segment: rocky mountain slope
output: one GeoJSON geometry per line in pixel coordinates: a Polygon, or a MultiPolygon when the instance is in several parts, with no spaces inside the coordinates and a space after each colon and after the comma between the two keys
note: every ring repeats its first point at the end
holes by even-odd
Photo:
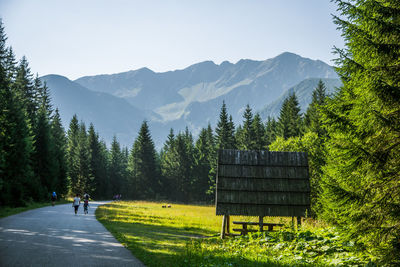
{"type": "Polygon", "coordinates": [[[93,122],[100,133],[108,142],[115,132],[122,143],[130,146],[143,120],[147,119],[150,123],[151,130],[157,147],[161,147],[171,127],[177,131],[182,130],[187,126],[196,135],[201,127],[206,127],[209,122],[214,127],[217,121],[222,101],[226,102],[228,109],[236,124],[241,123],[244,107],[248,104],[256,111],[261,111],[262,116],[275,115],[285,94],[289,90],[296,90],[305,97],[300,102],[304,110],[317,81],[321,78],[336,85],[337,76],[332,67],[322,61],[305,58],[295,54],[286,52],[274,58],[262,61],[248,60],[241,60],[234,64],[226,61],[218,65],[210,61],[201,62],[180,70],[158,73],[146,68],[116,74],[106,75],[87,76],[71,81],[62,76],[50,75],[43,77],[50,88],[55,106],[59,106],[65,125],[75,113],[86,122],[93,122]]]}

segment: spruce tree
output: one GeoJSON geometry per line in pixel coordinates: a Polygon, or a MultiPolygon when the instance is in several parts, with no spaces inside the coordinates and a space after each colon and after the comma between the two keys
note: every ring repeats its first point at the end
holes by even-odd
{"type": "Polygon", "coordinates": [[[21,206],[29,199],[40,200],[40,182],[34,177],[31,165],[31,156],[33,152],[33,138],[31,132],[30,126],[23,100],[20,93],[12,89],[11,79],[7,67],[7,57],[6,36],[2,22],[0,21],[0,201],[1,205],[21,206]]]}
{"type": "Polygon", "coordinates": [[[257,149],[256,146],[255,134],[254,130],[253,123],[254,118],[253,117],[252,110],[249,105],[247,105],[243,115],[244,121],[243,120],[243,125],[240,129],[239,128],[237,140],[238,138],[238,148],[244,150],[252,150],[257,149]]]}
{"type": "Polygon", "coordinates": [[[51,125],[51,131],[54,147],[55,175],[54,173],[56,184],[55,190],[59,196],[65,196],[68,192],[69,182],[67,174],[68,173],[67,164],[67,141],[64,129],[62,125],[61,118],[58,109],[56,109],[51,125]]]}
{"type": "Polygon", "coordinates": [[[308,131],[315,132],[320,137],[326,136],[326,131],[322,125],[322,120],[320,112],[320,108],[326,104],[327,95],[326,92],[326,88],[323,82],[320,80],[312,95],[312,101],[309,106],[306,112],[304,120],[305,126],[308,131]]]}
{"type": "Polygon", "coordinates": [[[277,131],[277,135],[282,137],[286,139],[290,137],[294,137],[301,136],[302,132],[302,121],[299,104],[295,92],[286,98],[283,103],[280,111],[280,115],[278,120],[277,131]]]}
{"type": "Polygon", "coordinates": [[[18,65],[17,70],[15,81],[13,84],[13,88],[18,91],[21,97],[24,102],[24,108],[25,106],[31,125],[36,121],[36,113],[38,109],[37,97],[37,91],[34,84],[33,77],[32,73],[31,73],[27,59],[23,57],[18,65]]]}
{"type": "Polygon", "coordinates": [[[165,142],[162,150],[160,154],[161,162],[161,169],[162,181],[163,191],[164,195],[171,199],[174,195],[173,193],[176,187],[175,184],[175,180],[176,180],[174,176],[175,174],[174,170],[175,164],[174,153],[175,155],[175,135],[173,129],[171,128],[168,136],[165,142]]]}
{"type": "Polygon", "coordinates": [[[15,80],[17,67],[16,66],[17,62],[16,62],[14,53],[12,47],[8,47],[5,57],[4,66],[6,72],[7,78],[9,82],[14,82],[15,80]]]}
{"type": "Polygon", "coordinates": [[[109,182],[111,190],[112,195],[123,194],[127,193],[123,186],[126,185],[126,172],[124,160],[120,145],[117,139],[114,135],[111,147],[110,154],[109,177],[109,182]]]}
{"type": "Polygon", "coordinates": [[[88,143],[90,167],[90,173],[89,177],[93,178],[88,182],[88,192],[92,196],[97,198],[101,198],[106,196],[101,196],[101,193],[104,189],[100,187],[105,187],[106,181],[106,171],[103,169],[107,166],[103,166],[104,162],[102,159],[101,150],[101,146],[98,134],[96,132],[92,123],[90,123],[88,134],[88,143]]]}
{"type": "Polygon", "coordinates": [[[93,191],[91,187],[93,184],[93,176],[91,175],[90,162],[89,146],[88,141],[88,137],[85,123],[82,121],[79,126],[78,144],[79,166],[79,171],[77,183],[75,188],[75,192],[78,192],[81,196],[85,193],[89,193],[89,194],[93,191]]]}
{"type": "Polygon", "coordinates": [[[253,130],[254,135],[253,142],[254,142],[253,145],[254,145],[252,149],[258,150],[262,150],[265,149],[266,144],[265,137],[265,128],[259,113],[257,113],[254,117],[253,122],[251,126],[253,130]]]}
{"type": "Polygon", "coordinates": [[[270,117],[267,118],[267,119],[265,131],[265,137],[264,137],[266,145],[265,148],[268,149],[269,145],[275,141],[277,136],[277,122],[274,118],[270,117]]]}
{"type": "Polygon", "coordinates": [[[374,1],[370,0],[361,1],[337,1],[340,17],[335,17],[335,21],[341,30],[346,41],[346,49],[336,50],[339,55],[337,71],[342,79],[343,85],[333,99],[329,101],[323,113],[327,123],[330,139],[327,145],[328,151],[327,164],[324,171],[324,190],[325,218],[339,226],[346,234],[365,245],[373,251],[385,253],[382,258],[388,262],[381,264],[400,264],[400,107],[400,70],[399,66],[400,50],[400,2],[391,0],[374,1]]]}
{"type": "Polygon", "coordinates": [[[233,134],[234,128],[233,122],[231,117],[228,118],[228,115],[225,102],[223,102],[220,113],[219,118],[215,132],[215,136],[217,149],[230,149],[235,148],[235,139],[233,134]]]}
{"type": "Polygon", "coordinates": [[[50,122],[48,118],[48,112],[43,104],[39,109],[36,117],[37,117],[34,130],[35,134],[34,141],[35,150],[33,155],[34,169],[35,176],[36,176],[40,179],[43,189],[44,189],[42,198],[46,198],[50,191],[55,191],[57,183],[56,178],[56,170],[57,166],[54,155],[54,143],[51,132],[51,126],[50,122]]]}
{"type": "Polygon", "coordinates": [[[208,125],[208,128],[203,128],[200,133],[195,145],[195,164],[194,179],[192,183],[194,199],[198,201],[205,201],[207,198],[206,192],[208,191],[210,186],[209,181],[209,176],[215,156],[215,152],[213,142],[212,130],[210,125],[208,125]]]}
{"type": "Polygon", "coordinates": [[[129,157],[130,180],[135,184],[135,188],[134,197],[140,199],[153,199],[156,197],[156,193],[160,193],[160,177],[159,168],[157,165],[157,160],[155,147],[150,132],[147,122],[144,121],[141,126],[138,136],[135,141],[129,157]]]}
{"type": "Polygon", "coordinates": [[[67,154],[68,170],[68,175],[70,182],[70,186],[71,194],[77,194],[79,174],[80,169],[79,168],[80,164],[79,163],[79,150],[78,146],[79,142],[79,124],[78,119],[76,115],[74,115],[70,122],[68,132],[67,134],[68,138],[67,154]]]}

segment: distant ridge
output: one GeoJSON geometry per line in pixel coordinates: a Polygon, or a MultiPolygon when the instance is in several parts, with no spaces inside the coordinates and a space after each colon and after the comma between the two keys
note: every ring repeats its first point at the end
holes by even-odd
{"type": "MultiPolygon", "coordinates": [[[[331,66],[319,60],[312,60],[289,52],[285,52],[273,58],[262,61],[242,59],[235,63],[225,61],[218,65],[211,61],[200,62],[183,69],[158,73],[146,68],[114,74],[107,74],[92,76],[87,76],[68,82],[93,93],[102,93],[104,98],[121,101],[121,107],[125,107],[123,111],[115,111],[114,115],[119,117],[118,121],[126,125],[118,126],[116,122],[108,122],[109,116],[103,116],[100,123],[105,131],[114,131],[119,136],[130,137],[128,144],[132,143],[132,138],[137,132],[136,126],[138,121],[145,119],[149,120],[153,135],[157,146],[161,147],[171,127],[177,131],[182,130],[187,126],[196,135],[200,129],[210,123],[215,127],[222,102],[226,102],[229,112],[233,117],[235,124],[241,123],[243,110],[246,104],[250,105],[254,111],[262,111],[262,115],[266,117],[269,110],[276,113],[276,109],[265,109],[282,95],[285,91],[298,85],[306,79],[338,79],[337,75],[331,66]]],[[[63,110],[65,119],[74,113],[74,101],[72,97],[64,99],[55,99],[67,110],[63,110]]],[[[92,95],[90,102],[91,110],[99,110],[104,103],[100,104],[99,96],[92,95]]],[[[65,92],[62,88],[68,84],[55,81],[49,85],[51,90],[65,92]]],[[[90,114],[90,110],[86,110],[81,117],[86,120],[95,119],[94,115],[90,114]]],[[[309,82],[302,85],[305,91],[307,86],[314,87],[313,83],[309,82]]],[[[114,105],[115,109],[120,109],[119,105],[114,105]]],[[[306,99],[302,105],[306,105],[306,99]]]]}
{"type": "Polygon", "coordinates": [[[262,118],[266,119],[268,116],[276,118],[279,117],[281,107],[283,102],[290,94],[295,93],[300,105],[302,113],[306,112],[307,107],[311,103],[312,99],[312,93],[317,86],[320,79],[325,85],[327,90],[327,94],[330,95],[334,93],[336,88],[340,87],[342,84],[340,79],[315,78],[314,78],[311,78],[304,80],[295,86],[287,90],[277,99],[265,107],[266,108],[261,109],[260,114],[262,118]]]}

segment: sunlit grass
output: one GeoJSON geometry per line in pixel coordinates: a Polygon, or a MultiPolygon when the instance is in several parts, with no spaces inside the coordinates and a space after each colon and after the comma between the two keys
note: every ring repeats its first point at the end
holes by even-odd
{"type": "MultiPolygon", "coordinates": [[[[346,243],[333,229],[322,223],[309,219],[304,222],[301,229],[297,231],[291,227],[291,218],[269,217],[264,218],[265,222],[285,223],[285,227],[273,233],[255,234],[244,237],[229,237],[224,240],[219,238],[222,220],[222,216],[215,216],[215,206],[207,206],[172,204],[172,208],[162,208],[166,203],[145,202],[141,201],[130,202],[120,201],[101,206],[96,211],[96,216],[110,232],[137,257],[148,266],[294,266],[338,265],[336,264],[355,265],[368,263],[368,256],[356,251],[352,244],[346,243]]],[[[245,221],[258,221],[258,217],[251,217],[231,216],[231,223],[236,220],[245,221]]]]}

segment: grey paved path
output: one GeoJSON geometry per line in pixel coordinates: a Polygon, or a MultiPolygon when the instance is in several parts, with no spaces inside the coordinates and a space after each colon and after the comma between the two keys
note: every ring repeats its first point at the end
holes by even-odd
{"type": "Polygon", "coordinates": [[[52,206],[28,211],[15,215],[0,219],[0,266],[145,266],[138,260],[125,248],[95,219],[94,211],[97,206],[104,203],[98,202],[92,202],[89,211],[89,215],[84,215],[82,204],[79,210],[78,215],[74,215],[72,204],[52,206]]]}

